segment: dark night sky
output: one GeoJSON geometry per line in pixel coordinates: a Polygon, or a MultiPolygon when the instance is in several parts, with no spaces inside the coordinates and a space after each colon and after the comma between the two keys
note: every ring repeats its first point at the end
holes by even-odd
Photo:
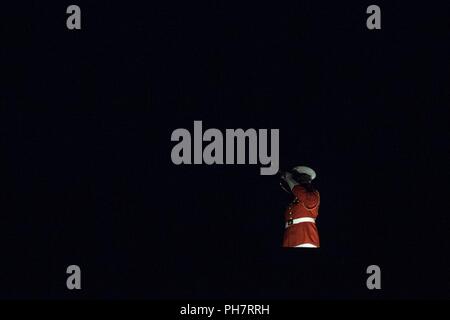
{"type": "Polygon", "coordinates": [[[65,28],[67,3],[26,5],[21,1],[1,12],[0,141],[2,164],[0,168],[0,225],[1,231],[0,298],[450,298],[448,179],[448,114],[450,78],[450,5],[426,3],[416,6],[405,1],[377,1],[382,10],[382,31],[368,31],[365,26],[367,1],[348,5],[330,1],[266,2],[243,5],[219,1],[205,3],[171,2],[136,4],[128,1],[111,4],[76,1],[82,11],[82,30],[73,32],[65,28]],[[170,159],[172,130],[182,127],[192,130],[194,120],[202,120],[205,128],[280,128],[280,160],[282,169],[305,163],[317,170],[322,203],[318,223],[322,247],[315,251],[282,250],[283,209],[290,199],[279,187],[277,176],[259,176],[259,165],[223,166],[174,166],[170,159]],[[70,293],[65,287],[65,268],[71,264],[79,264],[83,273],[83,291],[70,293]],[[367,265],[378,264],[382,270],[382,291],[372,292],[365,287],[367,265]]]}

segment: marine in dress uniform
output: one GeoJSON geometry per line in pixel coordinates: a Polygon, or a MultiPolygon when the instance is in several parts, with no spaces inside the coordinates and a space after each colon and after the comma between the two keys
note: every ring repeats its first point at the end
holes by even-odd
{"type": "Polygon", "coordinates": [[[312,186],[311,181],[315,179],[316,175],[314,170],[305,166],[297,166],[290,172],[285,172],[281,177],[287,185],[294,197],[292,201],[285,211],[285,230],[283,242],[283,247],[301,247],[316,248],[320,247],[319,234],[315,223],[318,215],[320,202],[320,193],[312,186]]]}

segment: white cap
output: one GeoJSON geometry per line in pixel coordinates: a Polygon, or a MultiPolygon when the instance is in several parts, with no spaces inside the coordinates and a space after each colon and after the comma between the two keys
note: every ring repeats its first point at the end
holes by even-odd
{"type": "Polygon", "coordinates": [[[300,174],[305,174],[309,176],[311,180],[314,180],[316,177],[316,173],[312,168],[305,166],[297,166],[293,168],[292,171],[295,171],[299,173],[300,174]]]}

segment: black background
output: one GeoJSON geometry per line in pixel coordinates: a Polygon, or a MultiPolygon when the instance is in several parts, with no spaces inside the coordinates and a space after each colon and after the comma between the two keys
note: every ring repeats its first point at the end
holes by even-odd
{"type": "Polygon", "coordinates": [[[70,32],[66,27],[66,7],[72,3],[19,2],[1,6],[0,173],[0,226],[1,230],[0,298],[269,298],[282,299],[367,298],[450,298],[450,271],[448,234],[448,140],[450,4],[376,1],[382,11],[382,30],[369,31],[366,26],[368,0],[355,4],[332,1],[202,2],[98,2],[77,1],[82,13],[82,30],[70,32]],[[281,248],[284,208],[290,198],[280,190],[277,176],[260,176],[259,165],[174,166],[170,160],[172,130],[182,127],[193,131],[193,120],[202,120],[205,128],[280,128],[280,167],[305,164],[317,169],[322,203],[318,223],[322,247],[317,250],[289,250],[281,248]],[[82,269],[82,291],[66,290],[66,266],[77,263],[82,269]],[[369,291],[366,287],[366,268],[373,263],[382,269],[382,291],[369,291]]]}

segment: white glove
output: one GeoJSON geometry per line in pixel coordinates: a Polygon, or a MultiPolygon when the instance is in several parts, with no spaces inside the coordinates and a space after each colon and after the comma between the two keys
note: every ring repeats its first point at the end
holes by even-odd
{"type": "Polygon", "coordinates": [[[281,177],[282,179],[286,181],[291,190],[297,185],[298,185],[298,182],[294,180],[291,173],[289,172],[284,172],[281,177]]]}

